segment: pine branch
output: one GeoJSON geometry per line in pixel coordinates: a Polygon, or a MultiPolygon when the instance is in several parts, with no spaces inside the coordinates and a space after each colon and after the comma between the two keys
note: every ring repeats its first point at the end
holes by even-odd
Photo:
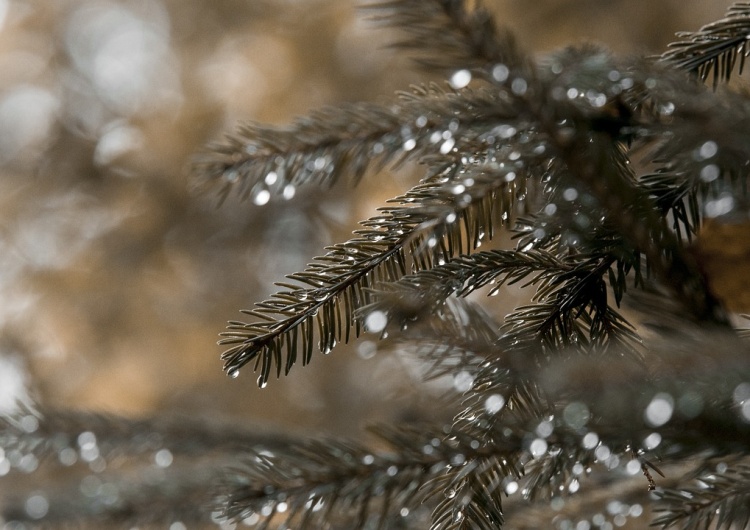
{"type": "MultiPolygon", "coordinates": [[[[513,171],[514,163],[498,165],[493,160],[474,161],[470,166],[454,166],[451,175],[461,169],[460,180],[446,174],[440,182],[429,182],[419,185],[403,196],[393,200],[397,205],[381,209],[383,213],[362,223],[364,229],[357,231],[358,237],[329,248],[328,254],[319,258],[304,271],[289,276],[296,284],[279,284],[288,289],[244,312],[258,319],[253,323],[232,322],[220,343],[231,346],[223,355],[226,370],[233,375],[244,365],[255,360],[256,371],[260,366],[259,385],[265,386],[274,365],[279,377],[283,366],[286,374],[296,362],[299,351],[304,365],[311,360],[317,328],[318,349],[326,354],[339,342],[362,332],[362,321],[355,318],[356,311],[371,302],[369,287],[383,281],[396,281],[410,269],[419,270],[429,268],[468,248],[477,247],[484,238],[491,238],[497,225],[514,213],[516,191],[524,188],[524,175],[513,171]]],[[[380,332],[384,326],[369,324],[366,316],[363,324],[372,331],[380,332]]]]}
{"type": "Polygon", "coordinates": [[[380,13],[371,17],[387,26],[396,28],[408,33],[409,37],[397,42],[393,46],[415,53],[414,60],[422,67],[449,75],[457,70],[464,71],[480,69],[491,75],[491,70],[497,67],[495,80],[505,81],[510,69],[523,69],[527,60],[518,48],[512,35],[508,32],[497,28],[492,15],[478,1],[472,9],[462,0],[393,0],[371,4],[366,7],[380,13]]]}
{"type": "Polygon", "coordinates": [[[412,511],[418,508],[424,499],[424,492],[419,488],[428,481],[441,476],[450,466],[462,467],[464,458],[476,457],[492,460],[503,474],[519,472],[510,464],[502,462],[486,450],[480,451],[468,438],[445,438],[441,430],[381,427],[374,432],[396,451],[392,453],[375,453],[359,445],[329,440],[323,442],[314,440],[300,441],[298,445],[279,451],[266,451],[252,455],[243,466],[232,471],[222,488],[220,503],[226,517],[234,521],[241,519],[250,520],[264,528],[273,520],[300,528],[319,528],[327,524],[341,523],[345,527],[381,527],[392,511],[400,512],[407,522],[412,511]]]}
{"type": "Polygon", "coordinates": [[[502,93],[486,90],[447,91],[434,84],[427,87],[413,87],[412,91],[400,93],[400,103],[386,107],[374,104],[360,103],[324,108],[297,120],[289,127],[273,127],[255,123],[245,125],[223,142],[209,146],[207,152],[196,159],[193,168],[199,187],[218,190],[221,202],[232,192],[244,199],[251,197],[256,204],[264,204],[277,194],[290,199],[298,187],[314,183],[329,187],[344,175],[355,184],[369,171],[379,171],[393,161],[397,166],[405,161],[427,157],[441,157],[447,162],[454,160],[458,150],[483,151],[498,121],[515,121],[517,114],[502,93]]]}
{"type": "Polygon", "coordinates": [[[131,419],[110,415],[85,412],[56,410],[35,405],[34,410],[23,408],[13,415],[0,417],[0,446],[8,450],[12,450],[31,455],[40,460],[52,457],[64,462],[79,459],[76,455],[84,445],[88,448],[85,452],[88,457],[107,459],[114,455],[150,455],[166,448],[172,455],[203,456],[209,453],[229,453],[240,448],[251,446],[277,446],[285,444],[285,437],[252,429],[242,429],[232,426],[185,418],[165,418],[131,419]]]}
{"type": "Polygon", "coordinates": [[[725,18],[704,26],[697,32],[682,32],[677,34],[682,40],[669,44],[670,50],[662,54],[660,60],[671,63],[677,68],[696,73],[703,82],[713,73],[712,80],[714,88],[721,81],[728,81],[736,66],[738,73],[742,74],[746,57],[750,54],[750,49],[747,48],[747,41],[750,36],[750,4],[743,2],[735,2],[727,12],[725,18]]]}
{"type": "Polygon", "coordinates": [[[655,511],[661,514],[652,524],[663,529],[678,526],[686,530],[695,530],[747,528],[750,524],[750,466],[744,464],[732,467],[700,477],[696,486],[664,490],[658,493],[663,505],[655,511]]]}
{"type": "MultiPolygon", "coordinates": [[[[495,348],[495,344],[499,338],[498,325],[490,316],[477,305],[462,298],[450,297],[428,317],[420,312],[420,316],[413,322],[402,324],[400,333],[393,335],[393,348],[417,358],[424,366],[423,379],[429,380],[448,375],[454,377],[459,373],[479,366],[495,348]],[[469,321],[472,326],[466,326],[469,321]]],[[[414,314],[415,306],[409,304],[405,310],[400,309],[403,300],[398,292],[400,298],[390,307],[390,311],[414,314]]]]}

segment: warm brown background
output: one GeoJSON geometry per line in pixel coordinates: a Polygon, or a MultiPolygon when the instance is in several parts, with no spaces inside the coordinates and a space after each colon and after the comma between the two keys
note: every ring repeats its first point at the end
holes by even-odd
{"type": "MultiPolygon", "coordinates": [[[[244,118],[280,124],[317,106],[355,100],[387,100],[395,90],[426,79],[402,57],[384,47],[394,35],[367,25],[347,0],[54,0],[0,0],[0,330],[0,407],[28,394],[48,404],[134,415],[177,412],[353,435],[363,420],[404,415],[420,404],[403,377],[409,370],[399,359],[382,353],[367,361],[356,356],[357,348],[342,348],[326,359],[318,354],[310,367],[296,366],[290,377],[259,391],[248,369],[235,381],[223,375],[215,336],[238,311],[273,291],[272,282],[298,269],[327,244],[346,238],[358,219],[371,215],[384,198],[401,193],[415,177],[408,173],[371,177],[355,192],[341,185],[326,193],[301,189],[293,201],[278,201],[262,207],[231,201],[217,209],[212,198],[191,193],[186,168],[193,153],[244,118]]],[[[542,1],[500,0],[489,2],[526,47],[539,53],[593,38],[620,53],[659,53],[677,30],[694,29],[723,15],[728,0],[553,0],[542,1]]]]}

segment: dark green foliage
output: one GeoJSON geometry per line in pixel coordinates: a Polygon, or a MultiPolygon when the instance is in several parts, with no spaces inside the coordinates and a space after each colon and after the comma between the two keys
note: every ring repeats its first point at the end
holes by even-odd
{"type": "MultiPolygon", "coordinates": [[[[565,505],[581,491],[611,488],[611,501],[628,475],[644,475],[638,487],[622,494],[622,500],[651,507],[650,490],[657,489],[662,508],[653,523],[664,528],[745,528],[748,524],[748,456],[750,452],[750,353],[690,247],[707,217],[717,222],[748,222],[748,161],[750,157],[750,106],[746,93],[706,89],[694,76],[727,82],[738,60],[742,70],[750,27],[750,7],[737,3],[724,19],[684,38],[658,60],[620,59],[593,45],[570,48],[537,61],[523,53],[508,32],[498,30],[489,12],[471,2],[455,0],[398,0],[367,6],[373,19],[407,34],[395,46],[411,53],[421,67],[449,78],[451,87],[415,87],[390,108],[363,103],[318,111],[284,129],[251,124],[198,160],[195,169],[206,187],[262,202],[306,184],[330,185],[343,177],[357,183],[368,172],[418,160],[425,177],[362,224],[349,241],[331,246],[303,270],[278,285],[283,289],[246,312],[250,322],[231,322],[223,337],[225,369],[231,376],[253,368],[261,386],[368,330],[389,338],[392,349],[411,352],[425,367],[425,378],[452,378],[455,416],[451,424],[377,427],[374,448],[329,438],[247,443],[220,478],[213,509],[225,520],[275,528],[368,528],[495,529],[520,514],[530,527],[570,529],[603,508],[588,506],[566,516],[565,505]],[[479,289],[495,296],[514,283],[531,291],[527,302],[502,318],[465,298],[479,289]],[[690,471],[726,459],[698,488],[686,485],[690,471]],[[515,234],[515,248],[482,248],[502,229],[515,234]]],[[[4,430],[11,447],[46,453],[55,413],[39,418],[42,431],[24,434],[21,422],[4,430]]],[[[213,450],[242,439],[227,435],[213,450]]]]}

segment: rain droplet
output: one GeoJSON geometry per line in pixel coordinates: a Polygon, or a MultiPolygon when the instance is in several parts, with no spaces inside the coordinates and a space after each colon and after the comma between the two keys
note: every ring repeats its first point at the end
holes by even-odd
{"type": "Polygon", "coordinates": [[[462,371],[455,374],[453,384],[454,388],[459,392],[465,392],[469,391],[472,387],[474,383],[474,376],[470,373],[466,371],[462,371]]]}
{"type": "Polygon", "coordinates": [[[702,181],[707,183],[716,180],[720,174],[720,170],[718,166],[714,164],[708,164],[701,169],[700,174],[700,178],[702,181]]]}
{"type": "Polygon", "coordinates": [[[671,395],[664,393],[657,393],[646,408],[644,412],[644,418],[649,425],[653,427],[658,427],[667,423],[671,418],[674,408],[674,400],[671,395]]]}
{"type": "Polygon", "coordinates": [[[718,146],[715,142],[711,141],[707,141],[700,147],[699,152],[699,156],[701,160],[704,160],[712,157],[716,155],[718,151],[718,146]]]}
{"type": "Polygon", "coordinates": [[[365,326],[366,330],[372,333],[376,333],[380,332],[385,329],[388,319],[386,313],[380,310],[376,310],[367,315],[365,319],[365,326]]]}
{"type": "Polygon", "coordinates": [[[267,380],[264,379],[262,375],[258,377],[257,382],[258,386],[262,389],[266,387],[268,383],[267,380]]]}
{"type": "Polygon", "coordinates": [[[402,149],[407,152],[413,150],[416,146],[416,140],[412,138],[408,138],[403,144],[402,149]]]}
{"type": "Polygon", "coordinates": [[[46,497],[39,493],[37,493],[30,496],[26,501],[24,505],[25,510],[30,518],[37,520],[44,518],[47,514],[49,509],[49,503],[46,497]]]}
{"type": "Polygon", "coordinates": [[[705,215],[710,218],[718,217],[728,213],[734,208],[734,198],[727,194],[723,194],[719,199],[708,201],[705,205],[705,215]]]}
{"type": "Polygon", "coordinates": [[[450,224],[455,222],[457,218],[457,215],[454,213],[450,213],[446,216],[445,221],[446,223],[450,224]]]}
{"type": "Polygon", "coordinates": [[[548,446],[547,442],[541,438],[535,438],[531,443],[529,449],[532,456],[536,457],[540,457],[546,453],[548,446]]]}
{"type": "Polygon", "coordinates": [[[563,198],[568,201],[573,201],[578,198],[578,191],[574,188],[568,188],[564,190],[563,194],[563,198]]]}
{"type": "Polygon", "coordinates": [[[270,186],[276,183],[278,179],[278,174],[274,171],[270,171],[266,176],[264,180],[265,183],[270,186]]]}
{"type": "Polygon", "coordinates": [[[583,438],[581,444],[585,449],[592,449],[597,446],[599,442],[599,438],[597,434],[593,432],[588,432],[583,438]]]}
{"type": "Polygon", "coordinates": [[[360,342],[357,347],[357,353],[360,358],[365,359],[369,359],[375,356],[377,352],[377,346],[375,342],[366,340],[360,342]]]}
{"type": "Polygon", "coordinates": [[[488,414],[497,414],[505,405],[505,398],[499,394],[493,394],[484,400],[484,410],[486,410],[488,414]]]}
{"type": "Polygon", "coordinates": [[[455,144],[455,140],[451,137],[451,138],[446,139],[442,144],[440,148],[440,153],[442,154],[446,154],[450,153],[453,148],[455,144]]]}
{"type": "Polygon", "coordinates": [[[233,378],[237,378],[239,375],[239,369],[235,368],[228,372],[229,377],[233,378]]]}
{"type": "Polygon", "coordinates": [[[292,184],[287,184],[284,188],[282,194],[283,198],[287,200],[291,199],[295,196],[296,190],[295,186],[292,184]]]}
{"type": "Polygon", "coordinates": [[[470,71],[466,69],[462,69],[455,72],[451,77],[449,83],[453,89],[460,89],[466,87],[470,82],[472,78],[472,75],[470,71]]]}
{"type": "Polygon", "coordinates": [[[498,64],[493,67],[492,72],[492,76],[496,81],[501,83],[506,81],[510,73],[508,67],[503,64],[498,64]]]}
{"type": "Polygon", "coordinates": [[[267,204],[269,202],[271,195],[269,191],[265,189],[261,189],[254,195],[253,200],[254,203],[259,206],[267,204]]]}
{"type": "Polygon", "coordinates": [[[158,467],[165,468],[169,467],[173,461],[173,455],[168,449],[164,448],[156,452],[154,459],[155,462],[158,467]]]}
{"type": "Polygon", "coordinates": [[[652,433],[644,439],[643,444],[644,449],[648,450],[652,450],[659,446],[662,440],[661,434],[657,433],[652,433]]]}
{"type": "Polygon", "coordinates": [[[528,84],[526,80],[522,78],[517,78],[512,81],[511,86],[511,91],[516,95],[520,96],[526,93],[528,88],[528,84]]]}

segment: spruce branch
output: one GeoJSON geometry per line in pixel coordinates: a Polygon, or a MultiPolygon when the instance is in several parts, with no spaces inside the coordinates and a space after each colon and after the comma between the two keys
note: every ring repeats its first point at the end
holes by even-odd
{"type": "Polygon", "coordinates": [[[728,82],[735,68],[742,74],[746,57],[750,54],[750,50],[747,46],[747,41],[750,36],[750,4],[743,2],[736,2],[728,9],[725,18],[704,26],[698,32],[683,32],[676,34],[682,40],[669,44],[670,49],[661,55],[660,60],[671,64],[680,69],[696,73],[701,80],[706,81],[711,75],[714,88],[721,81],[728,82]]]}
{"type": "MultiPolygon", "coordinates": [[[[298,352],[302,352],[302,364],[310,363],[317,334],[319,351],[327,354],[341,341],[347,342],[352,334],[358,336],[362,329],[362,321],[356,318],[356,311],[371,302],[370,287],[382,281],[395,281],[412,269],[417,270],[429,268],[468,248],[475,248],[485,238],[492,238],[495,227],[514,213],[516,190],[525,190],[523,174],[514,172],[515,163],[499,164],[493,158],[475,161],[467,167],[456,165],[438,181],[422,183],[394,201],[397,205],[381,208],[382,214],[361,223],[364,228],[356,232],[357,237],[329,248],[326,255],[319,258],[304,271],[289,276],[295,283],[279,284],[288,289],[244,312],[257,319],[254,323],[232,322],[220,343],[231,347],[223,353],[226,371],[236,375],[241,367],[255,359],[255,370],[260,369],[258,384],[264,387],[274,367],[278,378],[283,368],[286,374],[297,361],[298,352]],[[460,167],[462,172],[459,179],[454,178],[460,167]]],[[[369,325],[371,330],[380,331],[382,326],[369,325]]]]}
{"type": "Polygon", "coordinates": [[[663,490],[658,493],[662,505],[655,510],[659,515],[652,524],[665,529],[677,526],[687,530],[746,528],[750,525],[750,468],[746,463],[730,467],[724,466],[712,473],[699,477],[697,485],[663,490]]]}
{"type": "Polygon", "coordinates": [[[252,429],[243,429],[232,426],[180,417],[132,419],[111,415],[89,412],[58,410],[36,405],[32,409],[22,408],[12,415],[0,417],[0,447],[33,455],[39,460],[50,458],[64,460],[81,449],[82,444],[94,448],[89,454],[107,459],[114,455],[150,455],[162,449],[168,449],[173,455],[200,456],[209,453],[228,453],[249,446],[279,446],[285,443],[285,437],[252,429]]]}
{"type": "Polygon", "coordinates": [[[366,5],[376,12],[373,19],[389,27],[393,27],[407,33],[408,37],[396,42],[393,46],[414,53],[413,59],[422,67],[448,75],[459,70],[484,70],[485,75],[490,74],[493,68],[500,67],[503,79],[508,75],[509,69],[516,70],[526,67],[527,59],[517,45],[511,33],[497,28],[492,14],[478,2],[472,7],[462,0],[392,0],[366,5]]]}
{"type": "Polygon", "coordinates": [[[453,91],[433,85],[412,87],[412,91],[399,93],[399,103],[388,106],[360,103],[320,109],[286,127],[276,127],[253,123],[241,126],[236,134],[228,136],[224,142],[211,145],[206,152],[195,160],[193,168],[200,187],[217,191],[222,202],[230,193],[236,193],[243,199],[251,198],[257,204],[265,204],[273,196],[292,197],[298,187],[310,184],[329,186],[344,176],[356,184],[368,171],[379,171],[392,162],[397,166],[407,160],[415,160],[425,157],[441,157],[450,162],[458,151],[483,151],[497,122],[518,120],[517,114],[503,94],[485,89],[453,91]]]}

